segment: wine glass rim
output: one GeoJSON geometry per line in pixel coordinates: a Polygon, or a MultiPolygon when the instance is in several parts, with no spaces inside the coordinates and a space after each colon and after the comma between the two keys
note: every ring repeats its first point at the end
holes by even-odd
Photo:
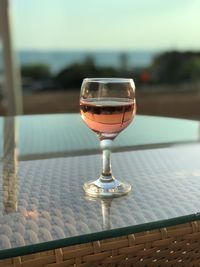
{"type": "Polygon", "coordinates": [[[84,78],[84,80],[82,81],[89,82],[97,82],[101,83],[114,82],[134,82],[132,78],[120,78],[112,77],[110,78],[84,78]]]}

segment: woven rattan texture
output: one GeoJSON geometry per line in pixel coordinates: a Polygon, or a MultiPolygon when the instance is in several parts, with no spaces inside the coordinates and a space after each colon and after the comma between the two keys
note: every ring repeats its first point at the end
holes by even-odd
{"type": "Polygon", "coordinates": [[[63,248],[25,256],[8,259],[0,261],[0,267],[6,267],[10,266],[21,267],[30,267],[34,266],[41,267],[98,267],[118,267],[122,266],[145,267],[176,267],[191,267],[200,266],[200,253],[199,249],[200,245],[200,221],[196,221],[191,223],[180,225],[176,227],[164,228],[157,230],[136,234],[116,238],[63,248]]]}
{"type": "MultiPolygon", "coordinates": [[[[170,219],[199,212],[200,186],[200,145],[195,145],[188,146],[118,153],[113,154],[113,169],[115,176],[132,184],[133,188],[132,192],[127,196],[113,200],[109,207],[105,207],[105,203],[98,201],[92,201],[85,198],[82,188],[83,182],[96,177],[100,174],[101,166],[101,160],[100,155],[49,159],[19,162],[21,163],[5,161],[2,167],[0,201],[0,250],[34,244],[66,238],[71,238],[81,235],[99,232],[105,230],[114,229],[117,237],[117,229],[147,223],[170,219]],[[6,209],[6,199],[13,206],[11,210],[6,209]],[[15,172],[12,164],[18,165],[18,171],[14,180],[15,172]],[[102,217],[102,209],[106,210],[107,219],[102,217]]],[[[186,233],[186,241],[180,244],[180,249],[183,243],[187,244],[194,227],[190,225],[184,230],[180,230],[180,236],[186,233]]],[[[145,241],[141,248],[146,249],[149,241],[145,241]]],[[[197,237],[192,251],[196,250],[197,237]]],[[[161,254],[169,251],[164,249],[161,254]]],[[[166,236],[163,231],[161,237],[166,236]]],[[[160,242],[165,247],[164,243],[169,241],[160,242]]],[[[115,254],[114,247],[111,252],[115,254]]],[[[134,244],[134,239],[129,244],[134,244]]],[[[193,236],[199,236],[197,232],[193,236]]],[[[159,236],[154,240],[160,240],[159,236]]],[[[55,265],[59,266],[69,266],[67,265],[55,265]]]]}

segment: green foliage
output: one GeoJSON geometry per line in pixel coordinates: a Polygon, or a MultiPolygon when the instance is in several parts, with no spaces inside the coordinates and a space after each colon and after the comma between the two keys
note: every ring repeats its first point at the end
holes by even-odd
{"type": "Polygon", "coordinates": [[[200,80],[200,53],[198,52],[181,52],[174,51],[170,52],[167,52],[160,55],[157,58],[156,57],[152,66],[152,70],[153,76],[155,81],[159,83],[177,83],[190,82],[200,80]]]}
{"type": "Polygon", "coordinates": [[[78,63],[70,65],[71,66],[67,67],[57,74],[55,78],[56,82],[61,88],[68,89],[80,89],[81,84],[83,79],[87,77],[113,77],[117,76],[118,72],[114,68],[108,67],[97,67],[92,57],[87,57],[82,63],[78,63]]]}
{"type": "Polygon", "coordinates": [[[200,56],[198,57],[194,57],[190,59],[183,63],[180,69],[180,74],[183,78],[183,79],[192,81],[196,81],[200,80],[200,56]]]}
{"type": "Polygon", "coordinates": [[[27,65],[22,66],[21,71],[22,77],[25,78],[31,78],[33,80],[43,80],[47,79],[51,77],[50,69],[48,65],[42,64],[37,64],[33,65],[27,65]]]}
{"type": "Polygon", "coordinates": [[[75,89],[79,90],[83,79],[87,77],[133,77],[133,78],[137,85],[144,84],[152,84],[156,83],[161,84],[169,84],[188,83],[200,81],[200,52],[187,52],[169,51],[171,52],[166,52],[159,55],[155,58],[153,64],[148,68],[142,68],[128,69],[128,59],[126,54],[121,54],[120,60],[121,64],[121,68],[107,67],[101,67],[97,65],[92,57],[88,57],[82,62],[73,64],[66,67],[57,74],[53,76],[51,74],[49,66],[44,64],[39,64],[23,66],[21,70],[22,74],[24,90],[36,90],[75,89]]]}

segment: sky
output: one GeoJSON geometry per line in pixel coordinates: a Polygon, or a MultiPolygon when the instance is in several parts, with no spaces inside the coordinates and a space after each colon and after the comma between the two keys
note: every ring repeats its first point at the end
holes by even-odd
{"type": "Polygon", "coordinates": [[[200,50],[200,0],[10,0],[13,38],[15,47],[20,50],[26,49],[27,50],[167,50],[171,49],[188,50],[200,50]]]}

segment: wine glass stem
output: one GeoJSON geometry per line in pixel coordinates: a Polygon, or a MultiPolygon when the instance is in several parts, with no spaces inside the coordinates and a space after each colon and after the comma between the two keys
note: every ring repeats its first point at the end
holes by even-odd
{"type": "Polygon", "coordinates": [[[100,146],[102,150],[102,154],[103,166],[102,175],[104,180],[111,180],[112,178],[111,161],[111,151],[112,143],[113,141],[109,139],[105,139],[100,141],[100,146]]]}

